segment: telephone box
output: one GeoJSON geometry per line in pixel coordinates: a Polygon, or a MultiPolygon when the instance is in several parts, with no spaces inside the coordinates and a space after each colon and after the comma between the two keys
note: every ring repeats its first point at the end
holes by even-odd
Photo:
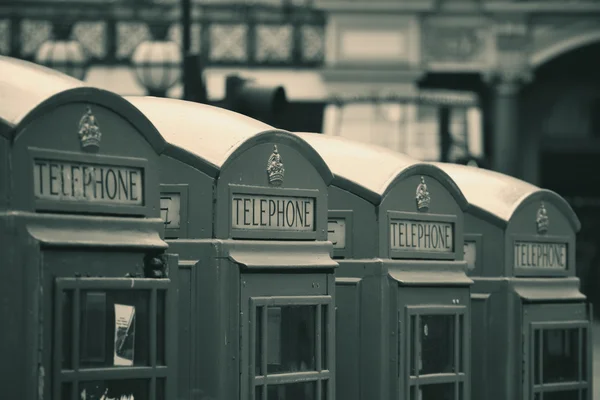
{"type": "Polygon", "coordinates": [[[337,396],[344,399],[409,399],[413,400],[448,399],[469,399],[470,321],[470,279],[466,276],[463,258],[463,211],[468,205],[454,182],[439,168],[415,161],[401,154],[384,149],[334,137],[314,134],[298,134],[315,148],[331,168],[335,177],[329,189],[329,237],[334,247],[334,255],[340,266],[336,272],[337,342],[337,396]]]}
{"type": "Polygon", "coordinates": [[[3,154],[1,167],[3,208],[0,214],[0,251],[3,260],[0,284],[0,361],[2,398],[19,399],[174,399],[177,353],[172,350],[177,319],[176,258],[166,255],[167,244],[161,238],[160,200],[156,166],[163,142],[140,112],[119,96],[102,90],[83,87],[81,83],[49,70],[29,63],[0,57],[0,98],[11,100],[0,103],[0,128],[3,154]]]}
{"type": "Polygon", "coordinates": [[[334,400],[334,268],[338,265],[331,257],[332,245],[327,240],[327,188],[332,178],[331,172],[319,155],[300,138],[234,112],[196,103],[147,97],[130,97],[130,101],[150,119],[168,143],[160,162],[160,174],[165,235],[170,247],[180,258],[180,399],[334,400]]]}
{"type": "Polygon", "coordinates": [[[465,195],[471,206],[465,216],[465,257],[468,262],[468,273],[474,281],[472,292],[472,345],[475,350],[472,355],[472,392],[474,397],[494,400],[537,399],[592,400],[592,361],[593,347],[591,325],[592,312],[579,288],[579,281],[575,274],[575,236],[580,227],[578,218],[565,200],[555,193],[508,176],[491,171],[459,165],[436,163],[453,178],[465,195]]]}

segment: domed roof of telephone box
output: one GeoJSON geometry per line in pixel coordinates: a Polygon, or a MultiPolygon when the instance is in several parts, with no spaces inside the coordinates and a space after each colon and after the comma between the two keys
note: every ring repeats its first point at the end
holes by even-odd
{"type": "Polygon", "coordinates": [[[86,86],[83,82],[49,68],[44,67],[34,63],[10,57],[0,56],[0,122],[4,125],[11,127],[18,125],[25,116],[44,101],[57,94],[67,90],[86,86]]]}
{"type": "Polygon", "coordinates": [[[257,120],[229,110],[204,104],[173,99],[151,97],[130,96],[125,97],[148,118],[167,142],[165,153],[198,169],[215,178],[226,164],[238,154],[257,143],[267,142],[273,138],[289,142],[313,163],[328,185],[332,178],[330,170],[316,151],[303,140],[286,131],[280,130],[257,120]]]}
{"type": "Polygon", "coordinates": [[[462,208],[466,207],[466,201],[460,191],[443,171],[429,163],[425,163],[398,152],[379,146],[364,143],[346,138],[312,133],[295,133],[306,141],[322,156],[334,175],[334,184],[363,198],[376,205],[380,203],[387,193],[394,185],[398,181],[409,175],[420,173],[430,174],[440,180],[453,195],[462,208]]]}
{"type": "Polygon", "coordinates": [[[485,214],[495,219],[497,223],[505,225],[509,223],[514,214],[525,202],[534,197],[553,202],[571,223],[576,232],[580,229],[580,222],[571,207],[561,196],[549,190],[543,189],[522,180],[490,170],[464,165],[437,162],[432,163],[445,171],[456,183],[465,196],[469,204],[485,214]]]}

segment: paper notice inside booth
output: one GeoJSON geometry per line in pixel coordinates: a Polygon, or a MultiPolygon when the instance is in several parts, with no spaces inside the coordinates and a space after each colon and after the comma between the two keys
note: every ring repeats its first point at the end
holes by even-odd
{"type": "Polygon", "coordinates": [[[115,325],[114,348],[114,366],[133,366],[134,364],[135,327],[135,307],[127,305],[115,304],[115,325]]]}

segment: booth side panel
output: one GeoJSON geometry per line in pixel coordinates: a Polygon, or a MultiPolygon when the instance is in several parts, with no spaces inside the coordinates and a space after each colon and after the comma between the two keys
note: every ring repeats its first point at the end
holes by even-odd
{"type": "MultiPolygon", "coordinates": [[[[495,317],[489,319],[487,330],[489,335],[487,340],[489,344],[487,357],[488,361],[487,368],[487,373],[489,377],[494,377],[488,382],[489,388],[490,400],[511,400],[515,399],[514,383],[515,369],[517,368],[514,351],[519,347],[515,337],[514,312],[508,308],[513,307],[514,303],[513,299],[505,284],[498,282],[496,290],[492,291],[489,300],[489,313],[495,317]]],[[[518,369],[520,373],[520,365],[518,369]]]]}
{"type": "Polygon", "coordinates": [[[375,216],[375,207],[370,203],[354,194],[334,186],[330,186],[328,192],[328,204],[329,210],[343,211],[345,210],[351,212],[353,229],[347,232],[346,245],[354,259],[369,258],[376,254],[378,240],[377,219],[375,216]]]}
{"type": "Polygon", "coordinates": [[[10,183],[10,177],[11,171],[9,155],[9,144],[7,140],[0,135],[0,210],[6,209],[9,207],[10,183]]]}
{"type": "Polygon", "coordinates": [[[350,400],[355,400],[359,399],[360,387],[360,352],[357,347],[360,347],[360,298],[361,278],[336,278],[336,365],[337,393],[338,397],[350,400]]]}
{"type": "Polygon", "coordinates": [[[193,269],[192,306],[193,326],[192,324],[193,361],[191,375],[192,398],[232,399],[239,398],[239,286],[235,286],[239,279],[238,267],[225,258],[218,258],[219,246],[209,242],[203,245],[201,257],[193,269]]]}
{"type": "Polygon", "coordinates": [[[192,336],[191,331],[193,313],[191,312],[192,304],[191,281],[192,283],[192,266],[188,263],[184,263],[180,262],[178,266],[179,270],[179,282],[178,286],[179,296],[179,319],[177,337],[178,342],[177,346],[179,354],[178,371],[178,395],[180,399],[191,399],[190,375],[192,364],[192,350],[193,348],[191,340],[192,336]]]}
{"type": "Polygon", "coordinates": [[[179,230],[182,234],[177,238],[209,239],[213,237],[213,225],[212,221],[213,209],[213,196],[214,184],[213,179],[199,171],[179,161],[168,156],[162,155],[160,159],[160,178],[161,186],[165,186],[169,187],[170,191],[174,189],[178,186],[177,191],[181,195],[180,204],[180,221],[181,227],[179,230]],[[189,221],[195,221],[190,224],[189,221]]]}
{"type": "Polygon", "coordinates": [[[489,336],[492,334],[489,330],[490,315],[489,311],[490,305],[490,293],[472,293],[471,298],[472,315],[471,324],[471,335],[472,339],[471,344],[472,350],[472,375],[471,379],[472,385],[472,399],[492,399],[489,394],[488,368],[487,364],[489,359],[488,350],[491,343],[489,336]]]}
{"type": "Polygon", "coordinates": [[[360,297],[361,297],[361,328],[360,332],[361,376],[363,383],[361,390],[361,399],[368,399],[372,398],[385,399],[389,396],[387,392],[389,375],[387,368],[389,355],[389,333],[390,323],[387,312],[389,305],[389,291],[387,285],[387,275],[375,274],[366,276],[362,281],[360,297]]]}
{"type": "Polygon", "coordinates": [[[18,221],[7,215],[0,218],[0,249],[2,277],[0,281],[0,356],[0,386],[4,394],[10,394],[10,398],[29,400],[37,399],[44,392],[44,384],[42,372],[39,338],[40,331],[39,312],[40,253],[36,242],[26,240],[22,230],[17,228],[18,221]]]}

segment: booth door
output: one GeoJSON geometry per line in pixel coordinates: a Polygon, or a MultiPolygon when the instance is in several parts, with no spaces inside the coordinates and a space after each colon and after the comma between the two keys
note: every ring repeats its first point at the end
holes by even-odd
{"type": "Polygon", "coordinates": [[[399,359],[404,360],[399,377],[402,381],[399,386],[405,390],[404,398],[412,400],[465,400],[470,398],[469,371],[470,344],[469,295],[468,288],[444,288],[426,287],[412,288],[400,287],[398,294],[399,303],[398,330],[406,333],[400,336],[404,342],[399,359]]]}
{"type": "Polygon", "coordinates": [[[591,312],[584,303],[573,303],[569,304],[525,304],[523,316],[524,362],[524,399],[541,400],[591,400],[592,392],[592,342],[590,318],[591,312]]]}
{"type": "Polygon", "coordinates": [[[126,278],[60,278],[54,281],[54,299],[52,400],[104,400],[108,399],[131,400],[161,400],[175,398],[173,349],[171,350],[177,322],[175,289],[170,279],[126,278]]]}
{"type": "Polygon", "coordinates": [[[328,289],[328,278],[326,274],[247,274],[242,277],[241,305],[242,315],[241,327],[242,331],[241,345],[242,363],[240,386],[243,400],[333,400],[333,372],[329,369],[332,365],[334,340],[333,301],[328,289]]]}

